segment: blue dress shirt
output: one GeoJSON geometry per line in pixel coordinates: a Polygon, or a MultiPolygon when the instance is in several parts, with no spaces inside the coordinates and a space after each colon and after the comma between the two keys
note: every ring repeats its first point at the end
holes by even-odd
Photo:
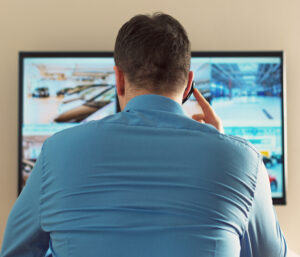
{"type": "Polygon", "coordinates": [[[273,210],[268,176],[260,154],[251,144],[240,138],[222,134],[210,125],[199,123],[187,117],[179,104],[168,98],[157,95],[142,95],[134,98],[128,103],[124,111],[98,121],[94,121],[62,131],[47,139],[28,182],[15,204],[8,219],[2,250],[1,257],[17,256],[44,256],[49,246],[55,257],[214,257],[228,257],[249,256],[277,257],[286,256],[286,244],[273,210]]]}

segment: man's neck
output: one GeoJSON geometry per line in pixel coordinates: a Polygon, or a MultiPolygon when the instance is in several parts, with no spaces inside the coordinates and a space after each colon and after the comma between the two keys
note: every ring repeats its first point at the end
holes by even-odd
{"type": "Polygon", "coordinates": [[[145,89],[138,89],[140,90],[136,90],[133,92],[128,92],[125,96],[125,105],[133,98],[140,95],[148,95],[150,94],[155,95],[159,95],[170,98],[172,100],[178,102],[181,106],[182,102],[182,96],[179,94],[166,94],[168,93],[160,94],[149,91],[145,89]]]}

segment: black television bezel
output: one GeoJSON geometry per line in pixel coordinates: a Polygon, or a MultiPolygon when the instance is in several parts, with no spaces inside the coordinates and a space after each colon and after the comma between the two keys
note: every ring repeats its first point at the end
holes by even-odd
{"type": "MultiPolygon", "coordinates": [[[[273,198],[273,205],[286,205],[286,187],[287,165],[287,157],[286,146],[287,142],[286,137],[286,103],[285,96],[286,98],[285,72],[284,51],[192,51],[191,56],[194,57],[202,57],[206,58],[213,57],[279,57],[281,60],[281,74],[282,96],[282,104],[281,108],[282,122],[282,140],[283,162],[283,196],[279,198],[273,198]]],[[[33,51],[27,52],[21,51],[23,52],[19,52],[19,105],[18,109],[19,113],[18,126],[18,195],[21,191],[22,187],[22,136],[23,114],[23,66],[24,58],[59,58],[63,57],[86,58],[113,57],[113,52],[111,51],[74,52],[67,52],[63,51],[57,52],[51,52],[45,51],[37,52],[33,51]]],[[[117,104],[116,111],[120,110],[118,103],[117,104]]]]}

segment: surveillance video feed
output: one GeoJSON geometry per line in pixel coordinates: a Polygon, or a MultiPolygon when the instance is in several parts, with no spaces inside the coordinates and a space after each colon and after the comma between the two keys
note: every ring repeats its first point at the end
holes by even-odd
{"type": "MultiPolygon", "coordinates": [[[[192,59],[191,68],[194,72],[195,87],[199,90],[221,118],[223,122],[225,133],[231,135],[239,136],[248,140],[259,150],[263,157],[263,161],[268,171],[270,184],[273,198],[278,198],[283,197],[283,168],[282,125],[282,72],[281,59],[278,57],[214,57],[209,58],[193,57],[192,59]]],[[[198,106],[195,98],[192,96],[183,106],[187,115],[191,115],[199,112],[198,106]]]]}
{"type": "MultiPolygon", "coordinates": [[[[280,57],[192,57],[191,69],[195,75],[194,79],[196,87],[210,103],[222,120],[226,134],[240,136],[251,142],[262,154],[264,163],[269,173],[270,184],[273,198],[283,198],[283,177],[282,102],[282,66],[280,57]]],[[[113,68],[114,64],[113,58],[53,58],[27,58],[23,59],[23,121],[22,134],[23,138],[22,181],[24,186],[33,168],[44,141],[58,131],[86,122],[103,118],[116,112],[116,101],[115,84],[113,68]]],[[[200,112],[196,99],[192,96],[183,106],[188,116],[200,112]]]]}
{"type": "Polygon", "coordinates": [[[22,133],[23,139],[22,146],[22,185],[24,186],[33,168],[41,149],[43,143],[48,137],[61,130],[86,122],[103,118],[116,112],[116,100],[114,70],[113,72],[114,61],[112,57],[108,58],[52,58],[24,58],[23,67],[23,120],[22,133]]]}

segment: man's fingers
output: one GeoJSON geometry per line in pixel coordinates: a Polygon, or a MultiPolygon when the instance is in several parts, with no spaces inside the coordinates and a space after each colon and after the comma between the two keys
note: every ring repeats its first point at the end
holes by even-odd
{"type": "Polygon", "coordinates": [[[198,122],[210,124],[214,126],[219,132],[224,133],[224,131],[221,120],[220,119],[214,111],[212,107],[211,107],[209,103],[196,88],[195,88],[193,93],[198,103],[202,109],[203,110],[203,114],[196,114],[191,117],[198,122]]]}
{"type": "Polygon", "coordinates": [[[196,121],[200,123],[205,123],[205,121],[201,119],[197,120],[198,119],[193,119],[196,121]]]}
{"type": "Polygon", "coordinates": [[[206,100],[198,90],[198,89],[195,88],[193,92],[194,95],[197,101],[201,107],[204,113],[208,110],[211,110],[209,102],[206,100]]]}
{"type": "Polygon", "coordinates": [[[204,114],[194,114],[193,116],[192,114],[192,119],[197,120],[204,120],[205,116],[204,114]]]}
{"type": "Polygon", "coordinates": [[[203,114],[194,114],[193,116],[192,114],[192,119],[193,119],[198,122],[203,123],[205,123],[204,119],[205,115],[203,114]]]}

